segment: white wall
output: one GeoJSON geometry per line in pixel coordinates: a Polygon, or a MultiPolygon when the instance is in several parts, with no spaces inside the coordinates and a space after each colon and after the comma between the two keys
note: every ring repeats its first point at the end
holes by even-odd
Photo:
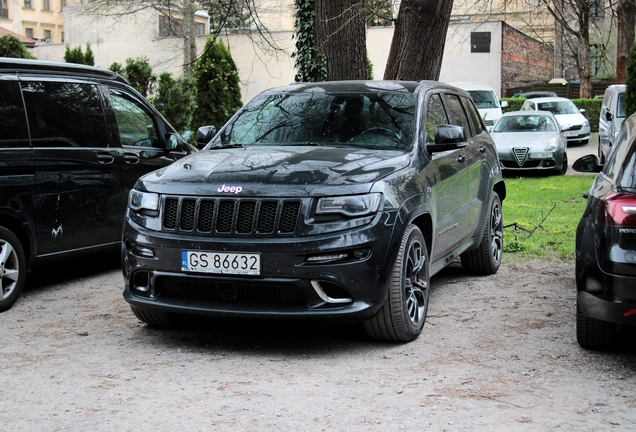
{"type": "MultiPolygon", "coordinates": [[[[126,59],[144,56],[148,58],[155,74],[167,71],[177,76],[182,75],[183,40],[179,38],[157,38],[158,19],[155,12],[150,10],[114,21],[103,17],[88,18],[79,15],[75,9],[79,5],[65,8],[65,35],[71,47],[81,46],[83,50],[87,42],[91,43],[96,66],[107,69],[113,62],[124,64],[126,59]]],[[[454,24],[449,27],[440,80],[448,82],[455,81],[479,81],[489,84],[498,91],[501,87],[501,23],[487,23],[480,26],[454,24]],[[491,53],[470,53],[470,31],[492,31],[491,53]]],[[[293,82],[295,74],[293,54],[295,42],[292,31],[281,31],[269,33],[279,50],[274,50],[255,33],[251,36],[244,34],[222,35],[223,42],[229,47],[239,72],[243,101],[246,102],[265,89],[293,82]]],[[[373,65],[374,79],[382,80],[394,30],[391,26],[367,29],[367,46],[369,58],[373,65]]],[[[36,57],[44,60],[63,61],[64,44],[38,46],[32,51],[36,57]]],[[[199,54],[205,46],[206,37],[197,37],[197,47],[199,54]]]]}
{"type": "Polygon", "coordinates": [[[452,22],[448,29],[440,77],[440,81],[447,82],[457,82],[461,81],[482,82],[489,85],[496,90],[497,94],[501,98],[501,73],[502,55],[501,51],[502,43],[502,22],[495,22],[458,24],[452,22]],[[491,53],[471,53],[470,38],[471,32],[491,32],[491,53]]]}

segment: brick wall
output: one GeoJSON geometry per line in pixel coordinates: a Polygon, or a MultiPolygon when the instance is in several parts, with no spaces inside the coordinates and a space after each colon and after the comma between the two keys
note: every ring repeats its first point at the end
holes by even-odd
{"type": "Polygon", "coordinates": [[[502,62],[501,67],[502,95],[506,95],[509,89],[521,87],[530,83],[543,81],[548,82],[553,76],[554,65],[553,60],[553,48],[530,37],[508,25],[503,22],[502,31],[502,62]]]}

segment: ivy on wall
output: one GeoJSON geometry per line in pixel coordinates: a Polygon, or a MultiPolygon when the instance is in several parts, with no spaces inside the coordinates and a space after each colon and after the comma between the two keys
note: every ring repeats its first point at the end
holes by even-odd
{"type": "Polygon", "coordinates": [[[297,72],[295,79],[298,82],[318,82],[327,80],[327,60],[325,56],[318,53],[315,46],[315,17],[314,0],[294,0],[295,12],[294,10],[295,24],[294,37],[296,40],[296,50],[292,55],[295,59],[294,65],[297,72]]]}

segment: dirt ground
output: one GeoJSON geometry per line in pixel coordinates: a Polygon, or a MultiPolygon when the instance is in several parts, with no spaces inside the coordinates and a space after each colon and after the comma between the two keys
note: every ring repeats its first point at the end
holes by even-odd
{"type": "Polygon", "coordinates": [[[507,258],[496,276],[480,277],[466,275],[457,263],[434,277],[428,319],[421,337],[408,345],[370,341],[358,326],[278,322],[200,322],[183,329],[159,330],[144,325],[135,318],[122,297],[123,284],[117,255],[37,268],[29,277],[23,296],[12,309],[0,315],[0,431],[46,431],[291,430],[564,431],[636,431],[636,337],[625,333],[621,348],[614,352],[594,352],[581,349],[575,341],[574,312],[575,287],[573,263],[515,262],[507,258]]]}

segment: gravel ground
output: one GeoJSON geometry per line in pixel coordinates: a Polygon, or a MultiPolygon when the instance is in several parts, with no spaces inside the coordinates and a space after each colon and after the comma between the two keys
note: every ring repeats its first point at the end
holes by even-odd
{"type": "Polygon", "coordinates": [[[116,255],[33,269],[23,296],[12,309],[0,315],[0,431],[40,431],[296,430],[409,430],[632,431],[636,429],[636,340],[633,333],[624,334],[621,346],[616,352],[593,352],[580,349],[574,337],[574,269],[572,263],[516,262],[506,260],[496,275],[485,277],[467,276],[456,262],[432,279],[433,288],[427,323],[420,338],[410,344],[390,344],[369,340],[358,326],[278,322],[199,321],[181,329],[157,330],[137,321],[122,298],[123,283],[116,255]]]}

